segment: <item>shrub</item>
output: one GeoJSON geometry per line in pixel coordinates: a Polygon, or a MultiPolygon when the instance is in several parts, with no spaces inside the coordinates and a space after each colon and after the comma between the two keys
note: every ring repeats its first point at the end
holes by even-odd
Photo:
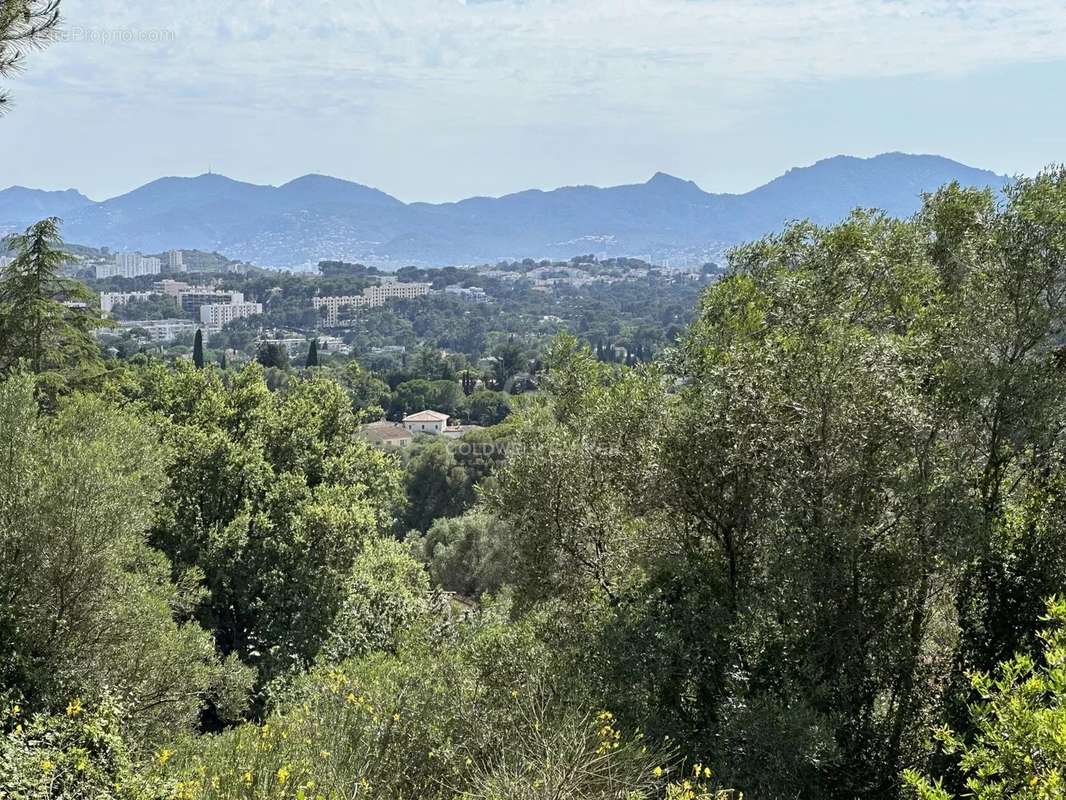
{"type": "MultiPolygon", "coordinates": [[[[1001,665],[995,675],[977,673],[971,676],[972,687],[981,699],[969,709],[976,735],[972,741],[967,741],[947,727],[939,731],[938,738],[947,753],[957,754],[968,792],[965,796],[983,800],[1049,800],[1066,797],[1066,615],[1066,601],[1060,599],[1050,602],[1048,621],[1051,625],[1042,635],[1044,648],[1041,659],[1022,654],[1001,665]]],[[[910,769],[904,774],[906,784],[920,800],[951,800],[952,796],[939,780],[931,780],[910,769]]]]}
{"type": "MultiPolygon", "coordinates": [[[[25,719],[18,705],[7,707],[4,733],[0,738],[0,797],[16,800],[80,800],[87,797],[96,800],[146,800],[166,796],[162,784],[138,772],[129,746],[121,733],[123,713],[117,704],[107,701],[94,708],[85,707],[79,699],[70,700],[64,712],[52,715],[36,715],[25,719]]],[[[156,757],[165,760],[169,751],[161,751],[156,757]]]]}

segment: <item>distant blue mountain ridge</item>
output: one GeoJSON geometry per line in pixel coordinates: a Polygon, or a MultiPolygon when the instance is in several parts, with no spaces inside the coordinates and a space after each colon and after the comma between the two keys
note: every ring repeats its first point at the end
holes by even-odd
{"type": "Polygon", "coordinates": [[[59,192],[13,187],[0,191],[0,232],[19,230],[47,215],[64,218],[64,237],[80,244],[149,253],[178,248],[216,251],[265,266],[286,266],[331,259],[386,265],[431,265],[489,263],[512,258],[566,258],[580,254],[641,257],[657,263],[682,265],[714,260],[731,246],[778,230],[790,220],[809,219],[820,224],[836,223],[856,207],[878,208],[894,216],[909,216],[921,206],[921,195],[952,181],[968,186],[1002,189],[1008,178],[939,156],[890,153],[868,158],[838,156],[793,170],[745,194],[709,194],[694,183],[662,173],[641,184],[610,187],[574,186],[547,191],[529,190],[496,198],[476,197],[448,204],[405,203],[377,189],[322,175],[307,175],[278,187],[241,182],[216,174],[161,178],[117,197],[96,203],[73,189],[59,192]]]}

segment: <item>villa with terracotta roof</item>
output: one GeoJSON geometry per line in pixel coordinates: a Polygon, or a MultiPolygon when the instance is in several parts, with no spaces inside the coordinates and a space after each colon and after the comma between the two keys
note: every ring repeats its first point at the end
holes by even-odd
{"type": "Polygon", "coordinates": [[[420,412],[406,416],[403,420],[403,426],[411,433],[442,434],[449,420],[449,415],[430,410],[425,410],[420,412]]]}
{"type": "Polygon", "coordinates": [[[411,444],[414,435],[402,425],[386,421],[381,421],[362,426],[360,430],[361,435],[371,443],[385,447],[405,448],[411,444]]]}

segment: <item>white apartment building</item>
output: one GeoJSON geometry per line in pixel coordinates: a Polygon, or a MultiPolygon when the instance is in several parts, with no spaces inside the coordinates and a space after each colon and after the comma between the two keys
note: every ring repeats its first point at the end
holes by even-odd
{"type": "Polygon", "coordinates": [[[179,304],[183,312],[192,315],[197,315],[202,307],[206,305],[237,305],[246,303],[243,293],[235,291],[218,290],[208,287],[188,287],[178,291],[177,296],[179,304]]]}
{"type": "Polygon", "coordinates": [[[153,257],[145,257],[138,252],[133,253],[117,253],[114,262],[99,264],[95,266],[95,278],[121,277],[130,278],[146,275],[155,275],[161,273],[161,259],[153,257]]]}
{"type": "Polygon", "coordinates": [[[100,303],[101,311],[106,314],[111,312],[115,306],[124,305],[132,300],[147,300],[151,298],[153,292],[103,292],[100,296],[100,303]]]}
{"type": "Polygon", "coordinates": [[[367,299],[367,307],[374,307],[383,306],[388,300],[395,300],[412,299],[427,295],[431,288],[431,284],[423,283],[401,283],[397,282],[368,287],[362,291],[362,296],[367,299]]]}
{"type": "Polygon", "coordinates": [[[236,320],[262,314],[263,308],[262,303],[246,303],[242,301],[226,304],[206,304],[199,307],[200,321],[210,334],[220,331],[227,324],[236,320]]]}
{"type": "Polygon", "coordinates": [[[339,313],[342,308],[381,307],[391,300],[406,300],[428,295],[432,285],[425,283],[390,283],[368,287],[360,295],[344,296],[317,297],[312,299],[313,307],[317,310],[325,308],[326,312],[325,325],[336,326],[339,320],[339,313]]]}
{"type": "Polygon", "coordinates": [[[180,294],[184,291],[194,288],[186,283],[169,279],[164,279],[153,284],[153,288],[158,292],[174,298],[176,302],[180,299],[180,294]]]}
{"type": "Polygon", "coordinates": [[[339,312],[343,308],[367,307],[367,300],[361,295],[353,296],[338,296],[316,297],[312,298],[313,308],[317,311],[324,308],[326,312],[324,321],[326,326],[336,326],[339,320],[339,312]]]}
{"type": "Polygon", "coordinates": [[[198,326],[193,321],[185,319],[166,319],[164,320],[153,320],[131,321],[120,323],[120,327],[125,330],[137,328],[145,330],[153,342],[169,342],[185,334],[194,334],[198,326]]]}
{"type": "Polygon", "coordinates": [[[168,272],[180,272],[184,271],[183,254],[182,250],[171,250],[166,253],[166,264],[168,272]]]}

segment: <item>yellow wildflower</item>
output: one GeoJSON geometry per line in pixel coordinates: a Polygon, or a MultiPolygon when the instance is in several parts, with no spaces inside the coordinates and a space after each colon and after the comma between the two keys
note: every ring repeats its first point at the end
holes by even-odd
{"type": "Polygon", "coordinates": [[[68,717],[75,717],[79,715],[84,711],[80,699],[76,698],[69,703],[66,709],[66,713],[68,717]]]}
{"type": "Polygon", "coordinates": [[[284,766],[279,768],[276,774],[277,779],[280,784],[284,785],[287,781],[290,775],[290,771],[284,766]]]}
{"type": "Polygon", "coordinates": [[[172,757],[174,753],[172,750],[166,749],[165,748],[157,753],[157,760],[160,766],[165,766],[172,757]]]}

